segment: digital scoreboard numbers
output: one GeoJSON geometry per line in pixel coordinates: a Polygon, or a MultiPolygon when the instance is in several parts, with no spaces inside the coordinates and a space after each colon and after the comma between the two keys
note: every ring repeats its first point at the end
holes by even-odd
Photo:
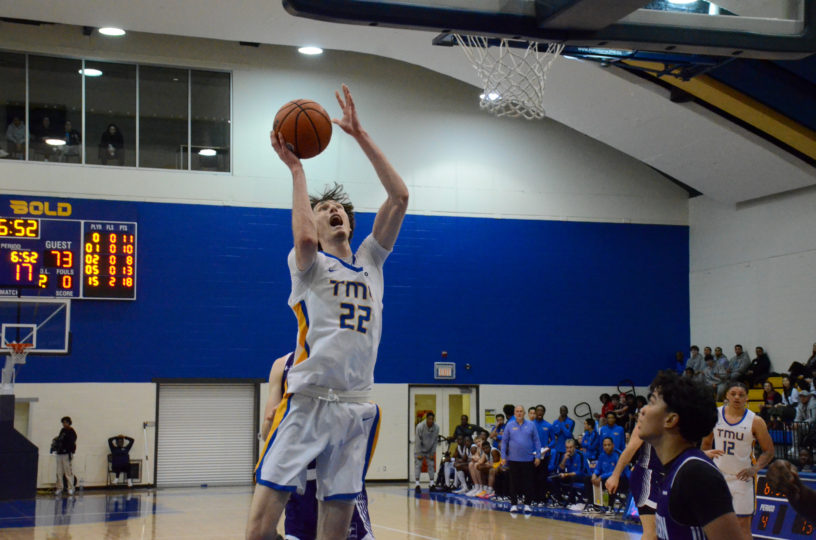
{"type": "MultiPolygon", "coordinates": [[[[782,539],[813,538],[816,533],[816,524],[810,522],[797,513],[788,503],[786,495],[773,489],[767,480],[764,474],[760,474],[757,480],[757,505],[752,524],[753,537],[773,540],[782,539]]],[[[804,484],[811,488],[816,487],[816,478],[803,473],[800,478],[804,484]]]]}
{"type": "Polygon", "coordinates": [[[0,217],[0,296],[11,297],[37,296],[42,297],[105,299],[136,299],[136,223],[128,222],[80,220],[22,217],[0,217]]]}
{"type": "Polygon", "coordinates": [[[116,298],[131,299],[135,298],[136,231],[135,223],[86,222],[83,226],[84,251],[83,282],[83,297],[88,298],[116,298]]]}

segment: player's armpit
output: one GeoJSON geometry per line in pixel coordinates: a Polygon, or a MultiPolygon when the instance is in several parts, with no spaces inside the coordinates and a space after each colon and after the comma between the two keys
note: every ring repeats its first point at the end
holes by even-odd
{"type": "Polygon", "coordinates": [[[715,519],[703,527],[706,537],[710,540],[750,540],[750,538],[746,538],[741,528],[735,513],[730,512],[715,519]]]}

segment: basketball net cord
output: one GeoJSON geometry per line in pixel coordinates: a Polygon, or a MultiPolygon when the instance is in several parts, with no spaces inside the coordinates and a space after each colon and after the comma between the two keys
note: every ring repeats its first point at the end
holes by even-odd
{"type": "Polygon", "coordinates": [[[491,47],[488,38],[477,36],[452,34],[474,68],[483,84],[484,92],[481,97],[480,107],[497,116],[520,117],[530,120],[545,118],[545,113],[543,104],[546,76],[554,60],[564,49],[564,43],[547,43],[546,50],[540,49],[537,42],[528,42],[526,49],[511,46],[507,38],[500,39],[498,46],[491,47]]]}

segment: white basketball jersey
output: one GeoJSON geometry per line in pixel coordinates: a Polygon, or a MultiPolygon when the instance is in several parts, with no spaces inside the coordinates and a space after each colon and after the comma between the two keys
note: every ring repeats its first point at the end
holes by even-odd
{"type": "Polygon", "coordinates": [[[716,465],[726,475],[734,475],[740,471],[752,465],[752,454],[755,440],[752,431],[755,414],[746,408],[745,413],[740,421],[735,424],[730,424],[725,417],[725,404],[718,409],[718,420],[713,432],[714,433],[713,448],[721,450],[725,453],[713,460],[716,465]]]}
{"type": "Polygon", "coordinates": [[[340,391],[367,391],[373,387],[373,375],[381,333],[382,300],[384,287],[382,266],[390,251],[379,245],[373,236],[369,235],[349,262],[319,251],[311,268],[302,272],[297,269],[294,249],[289,253],[288,261],[292,282],[292,290],[288,302],[298,320],[297,346],[294,364],[288,373],[286,393],[295,393],[306,385],[316,385],[340,391]]]}

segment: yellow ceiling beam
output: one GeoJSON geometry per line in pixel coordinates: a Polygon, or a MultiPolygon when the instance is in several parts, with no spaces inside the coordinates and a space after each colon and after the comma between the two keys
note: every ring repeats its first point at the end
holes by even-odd
{"type": "MultiPolygon", "coordinates": [[[[661,80],[686,92],[749,124],[812,159],[816,159],[816,132],[815,132],[744,94],[706,75],[699,75],[687,81],[671,76],[662,76],[661,80]]],[[[665,67],[662,63],[626,60],[625,64],[649,70],[663,71],[665,67]]],[[[647,71],[652,76],[657,76],[647,71]]]]}

